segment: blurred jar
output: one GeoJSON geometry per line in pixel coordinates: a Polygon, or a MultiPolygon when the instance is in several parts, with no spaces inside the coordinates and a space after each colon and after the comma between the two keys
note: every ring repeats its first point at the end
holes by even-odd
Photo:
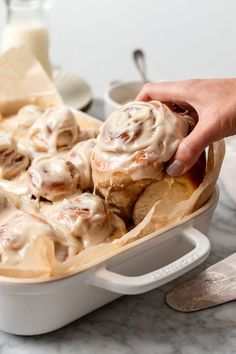
{"type": "Polygon", "coordinates": [[[49,59],[49,37],[46,18],[45,0],[4,0],[7,8],[7,21],[2,33],[1,44],[1,50],[4,52],[12,47],[25,46],[28,48],[41,63],[48,75],[51,76],[52,70],[49,59]]]}

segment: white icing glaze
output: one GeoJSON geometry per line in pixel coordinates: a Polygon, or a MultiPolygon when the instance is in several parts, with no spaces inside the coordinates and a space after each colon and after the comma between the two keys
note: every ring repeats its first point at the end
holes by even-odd
{"type": "MultiPolygon", "coordinates": [[[[51,226],[45,222],[42,217],[38,217],[24,213],[20,211],[16,211],[8,214],[1,222],[0,229],[0,253],[1,263],[16,264],[20,262],[23,258],[26,250],[34,240],[40,237],[47,237],[54,242],[55,256],[59,261],[64,261],[68,255],[68,249],[71,247],[65,238],[64,239],[57,235],[51,226]]],[[[34,262],[33,257],[31,262],[34,262]]]]}
{"type": "Polygon", "coordinates": [[[67,161],[61,157],[55,156],[42,156],[35,158],[32,164],[28,170],[28,173],[30,181],[30,188],[33,195],[37,197],[43,197],[49,200],[53,200],[64,196],[72,193],[76,190],[78,182],[78,174],[74,166],[71,162],[67,161]]]}
{"type": "Polygon", "coordinates": [[[134,180],[145,178],[157,178],[160,173],[160,167],[162,163],[168,161],[175,152],[181,140],[188,134],[189,126],[188,119],[184,116],[173,112],[165,105],[158,101],[153,101],[148,103],[136,102],[129,103],[111,114],[101,127],[97,145],[94,150],[92,158],[92,168],[98,173],[106,172],[111,175],[117,172],[122,172],[128,174],[134,180]]]}
{"type": "Polygon", "coordinates": [[[84,193],[79,196],[70,200],[66,199],[60,206],[53,209],[52,212],[52,218],[48,220],[56,229],[60,229],[60,225],[64,226],[70,231],[73,236],[82,240],[82,243],[85,248],[102,242],[114,233],[116,229],[119,229],[120,235],[125,233],[125,227],[123,221],[117,217],[109,210],[104,201],[99,196],[88,193],[84,193]]]}
{"type": "Polygon", "coordinates": [[[43,115],[37,119],[30,129],[29,134],[29,138],[32,144],[33,148],[37,151],[41,151],[53,153],[61,149],[68,149],[73,146],[78,139],[79,133],[80,131],[78,126],[74,115],[70,109],[67,106],[62,105],[47,109],[43,115]]]}
{"type": "Polygon", "coordinates": [[[92,187],[92,180],[91,165],[90,160],[91,154],[96,144],[96,139],[88,139],[90,140],[83,141],[74,146],[73,148],[69,153],[67,157],[67,161],[69,161],[74,165],[78,172],[79,176],[78,186],[83,190],[87,189],[91,187],[92,187]]]}

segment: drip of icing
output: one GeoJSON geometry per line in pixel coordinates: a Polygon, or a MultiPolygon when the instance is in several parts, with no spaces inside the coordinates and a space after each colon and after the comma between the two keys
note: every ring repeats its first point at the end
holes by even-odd
{"type": "Polygon", "coordinates": [[[81,189],[84,190],[90,188],[92,185],[92,176],[90,158],[92,152],[96,144],[96,139],[88,139],[90,140],[83,141],[79,143],[75,146],[73,148],[69,153],[67,157],[67,161],[69,161],[74,165],[78,172],[79,176],[79,180],[78,184],[81,189]]]}

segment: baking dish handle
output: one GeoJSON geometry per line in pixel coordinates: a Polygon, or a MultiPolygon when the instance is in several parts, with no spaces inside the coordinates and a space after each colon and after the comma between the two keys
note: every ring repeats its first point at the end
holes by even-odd
{"type": "Polygon", "coordinates": [[[120,294],[138,294],[146,292],[158,287],[182,275],[204,261],[207,257],[210,251],[210,243],[207,237],[199,231],[191,226],[188,227],[180,231],[179,236],[184,238],[194,245],[194,249],[180,258],[165,266],[159,269],[140,276],[126,276],[110,271],[104,267],[101,268],[92,273],[89,279],[89,283],[101,288],[120,294]]]}

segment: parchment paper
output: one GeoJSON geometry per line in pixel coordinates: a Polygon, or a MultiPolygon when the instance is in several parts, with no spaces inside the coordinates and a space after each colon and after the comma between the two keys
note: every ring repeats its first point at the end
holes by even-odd
{"type": "Polygon", "coordinates": [[[54,85],[40,64],[32,54],[24,46],[19,48],[12,48],[0,57],[0,116],[8,116],[14,114],[23,106],[27,104],[35,104],[43,108],[45,108],[62,103],[62,99],[56,89],[54,85]]]}

